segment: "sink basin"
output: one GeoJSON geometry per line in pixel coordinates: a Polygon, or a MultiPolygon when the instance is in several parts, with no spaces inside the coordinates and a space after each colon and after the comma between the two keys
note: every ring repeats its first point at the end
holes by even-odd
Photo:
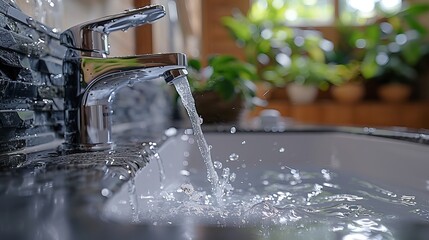
{"type": "MultiPolygon", "coordinates": [[[[278,133],[254,132],[205,132],[206,141],[212,146],[211,151],[219,176],[225,182],[223,201],[219,206],[211,195],[205,166],[192,135],[179,134],[169,139],[159,147],[158,152],[164,167],[165,180],[161,183],[158,163],[154,159],[138,173],[134,179],[108,200],[103,211],[104,217],[110,220],[154,227],[174,226],[176,239],[207,239],[220,237],[244,239],[276,238],[305,239],[401,239],[405,231],[408,238],[410,226],[425,226],[429,221],[429,145],[371,136],[332,131],[295,131],[278,133]]],[[[409,239],[421,239],[416,236],[409,239]]]]}

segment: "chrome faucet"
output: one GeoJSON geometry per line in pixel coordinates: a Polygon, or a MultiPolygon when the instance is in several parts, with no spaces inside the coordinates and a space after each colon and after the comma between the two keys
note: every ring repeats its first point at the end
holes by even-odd
{"type": "Polygon", "coordinates": [[[62,33],[60,37],[61,44],[68,48],[63,63],[63,69],[65,84],[65,145],[67,149],[94,150],[110,149],[113,145],[111,133],[112,121],[112,114],[111,103],[117,90],[122,87],[134,82],[155,79],[162,76],[168,84],[176,79],[187,75],[186,66],[186,55],[182,53],[152,54],[123,57],[107,57],[110,48],[108,38],[111,31],[123,30],[152,22],[164,16],[165,12],[162,6],[157,5],[131,10],[115,15],[109,16],[72,27],[62,33]]]}

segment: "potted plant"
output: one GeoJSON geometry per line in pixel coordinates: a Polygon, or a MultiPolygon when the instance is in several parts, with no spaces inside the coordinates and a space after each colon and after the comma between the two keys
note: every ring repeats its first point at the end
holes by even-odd
{"type": "Polygon", "coordinates": [[[427,31],[423,25],[417,20],[420,15],[429,11],[429,5],[425,4],[415,4],[410,6],[395,14],[386,16],[379,20],[374,24],[367,26],[359,31],[354,31],[349,40],[357,47],[357,58],[361,60],[361,72],[364,78],[377,80],[381,85],[378,92],[381,99],[392,102],[398,102],[406,100],[410,95],[411,91],[411,87],[418,79],[417,65],[429,52],[429,46],[426,39],[427,31]]]}
{"type": "Polygon", "coordinates": [[[288,96],[291,102],[297,104],[307,104],[313,102],[316,98],[319,89],[326,90],[331,83],[337,84],[340,79],[336,73],[336,66],[328,64],[324,62],[318,61],[306,56],[293,56],[291,60],[291,64],[289,68],[285,69],[285,80],[287,84],[287,88],[286,88],[288,96]]]}
{"type": "MultiPolygon", "coordinates": [[[[319,37],[316,31],[303,30],[286,26],[284,17],[285,9],[276,7],[272,0],[268,0],[265,5],[258,1],[253,2],[248,12],[244,14],[237,12],[232,16],[227,16],[221,19],[224,25],[238,44],[243,49],[247,61],[255,66],[257,70],[257,84],[259,88],[263,89],[260,93],[267,94],[267,85],[274,88],[273,93],[278,87],[284,88],[285,82],[283,78],[282,71],[278,71],[279,68],[286,68],[289,66],[291,57],[293,53],[298,53],[317,58],[324,55],[323,51],[318,45],[319,37]]],[[[266,96],[257,96],[263,98],[266,96]]]]}
{"type": "Polygon", "coordinates": [[[217,55],[209,58],[207,67],[202,67],[201,61],[197,59],[190,59],[188,62],[188,68],[189,72],[188,77],[191,88],[195,101],[198,112],[206,123],[230,123],[239,120],[240,115],[245,108],[250,105],[255,94],[255,86],[252,80],[256,79],[256,70],[254,66],[229,55],[217,55]]]}
{"type": "Polygon", "coordinates": [[[331,87],[331,94],[334,99],[340,103],[349,104],[353,104],[358,102],[362,100],[365,94],[365,87],[363,83],[365,79],[363,77],[360,72],[360,63],[357,61],[353,61],[347,64],[339,64],[335,66],[337,74],[340,79],[339,83],[331,87]]]}
{"type": "MultiPolygon", "coordinates": [[[[299,57],[305,57],[306,61],[311,62],[312,66],[325,64],[325,52],[332,50],[332,43],[322,37],[320,32],[313,30],[305,30],[286,26],[284,16],[286,9],[285,7],[281,8],[276,7],[272,0],[270,0],[263,4],[256,0],[251,6],[246,15],[237,12],[231,17],[223,17],[223,23],[237,42],[244,50],[245,55],[248,62],[254,64],[257,68],[258,79],[271,86],[284,88],[288,84],[294,81],[293,73],[287,74],[288,70],[293,68],[296,70],[297,64],[303,61],[299,61],[293,66],[293,59],[299,59],[299,57]]],[[[295,75],[299,77],[296,82],[305,82],[305,86],[312,85],[312,80],[301,81],[300,78],[306,75],[305,70],[302,68],[302,74],[296,73],[295,75]]],[[[318,90],[308,90],[316,94],[318,90]]],[[[265,84],[261,84],[265,90],[265,84]]],[[[264,90],[261,92],[265,93],[268,91],[264,90]]],[[[303,87],[306,89],[313,87],[303,87]]]]}

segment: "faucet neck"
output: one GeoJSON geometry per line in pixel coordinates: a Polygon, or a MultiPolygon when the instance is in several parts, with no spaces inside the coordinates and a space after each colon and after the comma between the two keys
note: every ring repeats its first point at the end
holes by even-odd
{"type": "Polygon", "coordinates": [[[63,65],[63,69],[65,80],[65,95],[66,144],[85,150],[95,150],[109,148],[113,143],[111,134],[112,120],[112,113],[111,104],[118,89],[132,83],[163,77],[167,83],[173,81],[178,78],[187,75],[186,66],[186,56],[181,53],[159,54],[152,54],[124,57],[104,58],[84,57],[76,50],[70,49],[67,53],[63,65]]]}

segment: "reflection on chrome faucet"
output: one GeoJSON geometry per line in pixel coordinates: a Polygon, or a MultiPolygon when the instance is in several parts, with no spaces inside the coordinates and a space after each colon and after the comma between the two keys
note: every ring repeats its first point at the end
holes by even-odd
{"type": "Polygon", "coordinates": [[[96,150],[110,148],[113,144],[111,138],[112,113],[111,106],[115,93],[118,89],[134,82],[155,79],[161,76],[168,83],[180,77],[187,75],[186,66],[186,56],[182,53],[152,54],[133,56],[108,58],[109,50],[108,36],[111,31],[124,30],[129,28],[152,22],[164,16],[165,12],[163,6],[148,6],[139,9],[131,10],[125,12],[82,24],[71,28],[61,34],[61,44],[68,48],[63,65],[63,69],[65,81],[65,132],[66,148],[78,148],[84,150],[96,150]]]}

